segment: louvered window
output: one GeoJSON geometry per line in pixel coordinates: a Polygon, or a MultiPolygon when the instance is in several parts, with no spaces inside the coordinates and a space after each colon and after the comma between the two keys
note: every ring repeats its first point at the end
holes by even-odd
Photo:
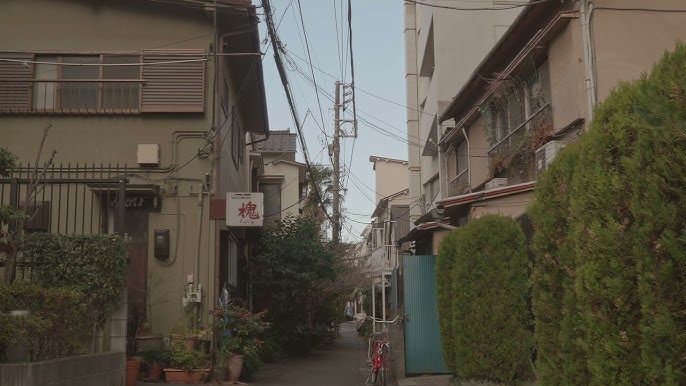
{"type": "Polygon", "coordinates": [[[204,112],[204,50],[180,50],[175,51],[147,51],[142,55],[121,54],[79,55],[0,53],[0,58],[9,59],[0,62],[0,114],[29,114],[33,113],[52,114],[134,114],[150,112],[204,112]]]}

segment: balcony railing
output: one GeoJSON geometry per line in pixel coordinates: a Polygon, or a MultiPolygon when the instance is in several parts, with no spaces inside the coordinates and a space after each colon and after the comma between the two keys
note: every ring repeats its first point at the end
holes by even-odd
{"type": "Polygon", "coordinates": [[[489,156],[505,155],[510,154],[517,153],[532,143],[538,135],[544,135],[546,131],[551,130],[552,120],[552,109],[549,102],[539,109],[521,124],[511,131],[501,140],[496,143],[488,152],[489,156]]]}
{"type": "Polygon", "coordinates": [[[141,91],[142,79],[118,79],[114,80],[92,79],[50,80],[37,79],[29,81],[16,81],[0,80],[0,113],[5,114],[136,114],[140,112],[141,91]]]}

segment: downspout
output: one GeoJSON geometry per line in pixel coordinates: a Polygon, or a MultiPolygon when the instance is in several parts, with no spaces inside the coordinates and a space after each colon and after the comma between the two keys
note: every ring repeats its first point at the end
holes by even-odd
{"type": "Polygon", "coordinates": [[[585,77],[587,104],[587,122],[591,122],[593,119],[593,109],[596,103],[595,79],[595,75],[593,63],[594,59],[594,53],[592,39],[592,35],[590,25],[594,7],[593,3],[588,0],[581,0],[581,7],[580,12],[582,32],[582,42],[584,58],[585,77]]]}
{"type": "Polygon", "coordinates": [[[471,168],[471,149],[468,137],[465,129],[463,125],[461,128],[462,133],[467,144],[467,166],[469,193],[473,192],[472,191],[472,187],[471,168]]]}
{"type": "MultiPolygon", "coordinates": [[[[202,285],[199,283],[200,279],[199,274],[199,267],[200,257],[202,246],[202,226],[204,199],[204,186],[202,183],[199,188],[198,197],[198,213],[197,236],[197,247],[195,260],[194,265],[194,276],[193,278],[195,286],[195,292],[201,293],[202,289],[202,285]]],[[[200,322],[201,318],[201,303],[196,303],[196,323],[200,322]]]]}

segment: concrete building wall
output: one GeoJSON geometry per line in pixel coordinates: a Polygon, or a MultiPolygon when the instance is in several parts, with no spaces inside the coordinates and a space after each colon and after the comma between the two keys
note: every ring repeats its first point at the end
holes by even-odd
{"type": "MultiPolygon", "coordinates": [[[[448,197],[444,183],[438,194],[431,192],[433,196],[428,198],[429,183],[441,170],[438,152],[421,155],[430,137],[437,143],[446,127],[435,121],[482,59],[509,26],[519,12],[519,8],[499,12],[477,11],[459,11],[406,3],[405,9],[406,77],[407,89],[409,157],[410,185],[410,197],[423,197],[424,206],[429,207],[435,199],[448,197]]],[[[494,1],[476,2],[465,0],[456,0],[446,1],[431,0],[427,2],[461,8],[499,7],[494,1]]],[[[416,207],[411,214],[411,220],[416,220],[425,208],[416,207]]]]}
{"type": "Polygon", "coordinates": [[[679,10],[686,11],[686,2],[679,0],[644,1],[640,0],[601,0],[594,2],[595,8],[592,15],[592,31],[594,51],[598,101],[603,100],[619,81],[631,81],[639,78],[641,74],[649,71],[656,62],[660,60],[666,51],[672,51],[678,41],[686,42],[686,12],[657,12],[661,10],[679,10]],[[617,9],[640,8],[656,11],[622,11],[617,9]]]}
{"type": "Polygon", "coordinates": [[[470,221],[477,219],[488,214],[495,214],[515,218],[524,213],[532,199],[532,192],[522,192],[524,193],[515,194],[503,197],[491,199],[484,201],[472,204],[470,216],[470,221]]]}
{"type": "Polygon", "coordinates": [[[298,216],[300,207],[297,203],[300,199],[299,181],[300,177],[300,168],[296,165],[286,162],[270,162],[279,156],[270,155],[264,157],[265,169],[265,176],[283,176],[283,180],[281,192],[281,217],[282,219],[288,216],[298,216]]]}
{"type": "Polygon", "coordinates": [[[401,191],[408,188],[409,182],[409,176],[407,172],[407,161],[387,160],[383,159],[383,158],[374,162],[375,174],[375,197],[377,205],[380,199],[401,191]]]}
{"type": "Polygon", "coordinates": [[[586,116],[586,103],[585,78],[581,37],[581,24],[579,19],[573,19],[567,26],[549,45],[548,55],[551,91],[551,103],[555,130],[561,130],[576,120],[586,116]]]}
{"type": "MultiPolygon", "coordinates": [[[[50,122],[53,126],[45,144],[44,161],[52,148],[56,150],[55,163],[73,164],[77,162],[128,164],[130,184],[152,184],[160,187],[161,211],[148,216],[148,252],[149,281],[158,283],[148,296],[151,301],[151,324],[154,332],[167,332],[176,321],[173,316],[181,313],[181,298],[188,274],[193,274],[196,258],[199,262],[199,273],[193,278],[203,286],[203,310],[199,314],[206,321],[208,305],[214,304],[215,268],[215,222],[209,219],[209,198],[223,195],[226,191],[249,191],[248,152],[243,150],[243,162],[236,168],[231,157],[232,135],[227,135],[221,149],[221,190],[217,192],[215,186],[199,201],[198,192],[207,175],[213,186],[216,169],[212,155],[197,157],[198,149],[205,147],[209,140],[200,137],[212,127],[212,86],[214,67],[211,61],[205,63],[205,104],[203,113],[163,113],[113,116],[41,115],[0,115],[1,143],[25,162],[33,160],[43,130],[50,122]],[[170,229],[171,263],[162,265],[153,256],[152,235],[155,229],[170,229]],[[136,161],[138,143],[154,143],[160,145],[160,162],[158,168],[139,168],[136,161]],[[181,170],[171,173],[183,164],[181,170]]],[[[34,52],[77,53],[138,52],[142,49],[163,47],[167,49],[203,49],[208,53],[212,39],[213,27],[206,14],[189,11],[185,8],[135,1],[101,2],[29,0],[10,0],[3,2],[0,23],[10,33],[0,34],[0,51],[16,50],[34,52]]],[[[230,101],[236,100],[239,86],[228,75],[230,101]]],[[[239,110],[236,115],[239,126],[245,128],[244,117],[239,110]]],[[[219,134],[223,139],[231,126],[226,124],[219,134]]],[[[227,65],[223,71],[231,72],[227,65]]]]}

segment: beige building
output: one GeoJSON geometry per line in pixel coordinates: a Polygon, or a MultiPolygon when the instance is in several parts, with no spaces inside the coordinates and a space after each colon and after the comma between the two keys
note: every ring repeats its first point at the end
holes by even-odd
{"type": "Polygon", "coordinates": [[[420,3],[405,2],[405,39],[408,148],[410,183],[410,195],[416,204],[411,210],[411,220],[415,221],[433,207],[436,200],[449,196],[447,186],[439,176],[446,162],[436,148],[448,125],[440,122],[437,117],[448,106],[456,90],[460,89],[483,57],[505,32],[521,8],[511,8],[513,2],[494,0],[481,1],[463,0],[428,0],[420,3]],[[482,8],[507,8],[499,11],[483,11],[482,8]]]}
{"type": "Polygon", "coordinates": [[[442,177],[449,186],[451,195],[436,202],[443,221],[457,226],[488,213],[497,213],[525,220],[525,214],[537,176],[553,161],[558,151],[584,131],[592,119],[592,107],[604,99],[618,82],[637,79],[660,59],[665,51],[673,49],[677,41],[686,39],[686,3],[680,0],[651,1],[645,0],[614,0],[574,1],[569,0],[533,4],[525,8],[505,35],[484,59],[441,115],[440,120],[452,125],[438,146],[447,161],[447,173],[442,177]]]}
{"type": "Polygon", "coordinates": [[[302,208],[307,186],[306,175],[306,165],[295,160],[297,145],[297,134],[292,133],[288,130],[271,130],[267,139],[263,136],[257,136],[255,143],[256,149],[255,154],[260,156],[258,162],[263,168],[257,180],[258,184],[258,190],[264,194],[265,209],[264,214],[265,218],[268,222],[281,220],[289,216],[299,216],[302,208]]]}
{"type": "Polygon", "coordinates": [[[373,165],[373,169],[375,173],[375,200],[378,205],[380,200],[391,195],[408,188],[408,178],[407,173],[408,161],[376,156],[370,156],[369,160],[373,165]]]}
{"type": "MultiPolygon", "coordinates": [[[[250,192],[255,179],[246,142],[253,142],[254,133],[266,134],[268,126],[255,8],[246,0],[219,0],[217,10],[212,2],[181,1],[171,2],[142,1],[4,0],[0,14],[0,143],[19,157],[24,166],[34,160],[44,128],[51,125],[39,164],[47,163],[54,148],[54,162],[46,175],[48,187],[34,205],[47,215],[33,230],[62,233],[118,232],[126,237],[130,246],[129,299],[135,320],[150,320],[153,332],[168,332],[182,312],[182,304],[195,305],[200,327],[207,324],[207,310],[215,305],[217,294],[224,285],[235,288],[238,294],[247,295],[245,276],[241,274],[242,262],[251,251],[251,233],[244,228],[227,228],[223,200],[228,192],[250,192]]],[[[7,203],[11,187],[7,180],[1,184],[3,201],[7,203]]]]}

